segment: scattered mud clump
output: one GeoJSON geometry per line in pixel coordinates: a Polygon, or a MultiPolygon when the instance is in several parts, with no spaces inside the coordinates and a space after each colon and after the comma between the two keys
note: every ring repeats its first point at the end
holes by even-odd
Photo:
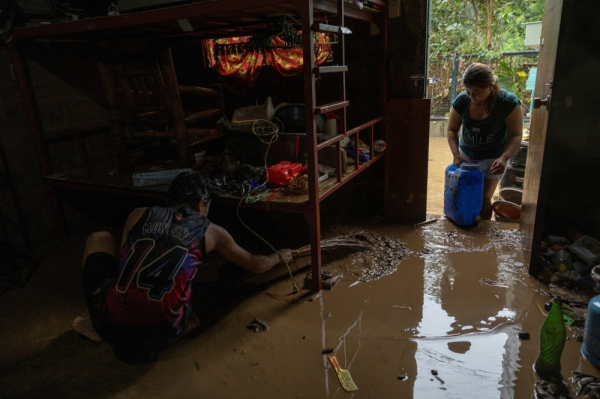
{"type": "Polygon", "coordinates": [[[348,272],[359,276],[359,282],[365,282],[372,281],[395,272],[402,259],[406,258],[412,252],[406,248],[406,243],[401,242],[398,238],[388,235],[383,235],[364,230],[348,232],[345,236],[359,241],[364,244],[364,250],[351,256],[349,263],[342,266],[348,272]]]}

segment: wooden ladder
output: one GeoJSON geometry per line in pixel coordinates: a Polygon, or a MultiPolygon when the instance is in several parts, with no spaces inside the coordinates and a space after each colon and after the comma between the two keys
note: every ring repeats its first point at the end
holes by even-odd
{"type": "MultiPolygon", "coordinates": [[[[345,52],[345,35],[352,33],[345,25],[344,16],[344,0],[337,0],[337,26],[323,23],[313,23],[313,2],[308,0],[302,20],[303,32],[311,32],[303,36],[303,46],[306,117],[307,121],[313,121],[307,124],[307,139],[309,190],[309,208],[305,216],[310,228],[311,244],[312,289],[317,292],[322,289],[320,227],[320,201],[326,197],[320,196],[318,177],[318,150],[332,144],[336,145],[337,161],[337,185],[342,183],[342,167],[341,138],[346,137],[347,122],[346,124],[348,102],[346,98],[345,75],[347,71],[345,52]],[[338,44],[341,55],[341,65],[325,67],[321,66],[315,66],[314,57],[313,32],[324,32],[340,34],[340,40],[338,44]],[[316,105],[315,82],[315,77],[327,73],[339,74],[339,98],[337,102],[321,105],[316,105]],[[322,144],[317,144],[317,136],[315,119],[317,115],[324,114],[341,109],[340,131],[344,133],[322,144]]],[[[356,133],[356,144],[358,144],[358,131],[356,133]]]]}

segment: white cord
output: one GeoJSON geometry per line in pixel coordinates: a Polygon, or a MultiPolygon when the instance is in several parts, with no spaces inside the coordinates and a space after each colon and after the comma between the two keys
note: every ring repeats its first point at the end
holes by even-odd
{"type": "MultiPolygon", "coordinates": [[[[268,181],[267,157],[272,143],[276,142],[278,138],[279,126],[270,120],[258,119],[253,123],[252,130],[253,134],[264,144],[267,144],[267,150],[265,151],[264,166],[266,173],[266,178],[264,183],[254,189],[250,189],[249,195],[266,185],[268,181]],[[268,141],[263,140],[264,137],[271,137],[268,141]]],[[[294,293],[299,292],[299,290],[290,268],[289,264],[283,255],[261,236],[244,223],[240,216],[239,211],[241,205],[244,200],[243,196],[237,206],[237,215],[241,224],[271,248],[274,252],[278,253],[279,256],[285,263],[293,283],[294,293]]]]}

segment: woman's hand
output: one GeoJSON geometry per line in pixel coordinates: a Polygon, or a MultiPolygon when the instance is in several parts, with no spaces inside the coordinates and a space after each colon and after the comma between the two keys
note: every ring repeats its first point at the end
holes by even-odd
{"type": "Polygon", "coordinates": [[[456,155],[455,155],[453,159],[453,164],[458,167],[463,163],[467,163],[467,161],[460,153],[456,155]]]}
{"type": "Polygon", "coordinates": [[[506,165],[506,161],[504,158],[500,157],[501,158],[496,159],[492,165],[491,164],[490,173],[493,175],[497,175],[502,174],[505,170],[506,165]]]}

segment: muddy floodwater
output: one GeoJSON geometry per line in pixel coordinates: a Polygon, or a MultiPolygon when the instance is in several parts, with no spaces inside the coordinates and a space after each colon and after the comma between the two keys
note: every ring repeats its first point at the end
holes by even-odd
{"type": "MultiPolygon", "coordinates": [[[[196,299],[203,329],[196,336],[180,341],[159,353],[156,363],[137,366],[124,365],[115,360],[109,347],[78,339],[68,326],[71,318],[84,310],[82,303],[57,298],[54,290],[38,290],[34,280],[28,290],[6,293],[1,318],[0,340],[11,343],[0,351],[3,361],[0,385],[3,397],[178,398],[417,398],[532,398],[537,377],[532,368],[539,348],[539,329],[545,318],[544,304],[550,300],[550,289],[528,275],[516,225],[489,221],[472,228],[459,228],[439,215],[437,222],[416,228],[367,222],[361,224],[335,226],[325,232],[325,238],[360,231],[370,248],[358,253],[334,251],[323,255],[323,270],[342,278],[333,288],[316,294],[303,287],[310,257],[299,258],[290,266],[301,292],[296,293],[285,265],[263,275],[239,277],[233,270],[199,271],[196,299]],[[326,356],[335,354],[342,368],[348,370],[358,390],[350,393],[344,391],[326,356]],[[530,332],[529,340],[519,340],[518,332],[530,332]],[[47,328],[29,324],[33,320],[41,320],[47,328]],[[35,311],[41,301],[49,308],[44,311],[35,311]]],[[[561,362],[563,378],[568,379],[575,371],[598,376],[598,372],[580,353],[581,343],[572,337],[582,331],[570,327],[561,362]]],[[[577,389],[568,382],[573,398],[577,389]]],[[[40,271],[51,277],[52,271],[40,271]]]]}

